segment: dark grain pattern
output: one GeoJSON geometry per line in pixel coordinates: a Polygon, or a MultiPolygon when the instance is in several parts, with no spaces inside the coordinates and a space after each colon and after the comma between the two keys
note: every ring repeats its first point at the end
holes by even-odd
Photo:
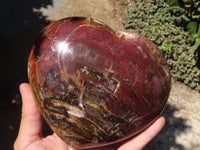
{"type": "Polygon", "coordinates": [[[68,18],[57,21],[44,28],[34,43],[29,56],[28,71],[29,80],[37,98],[42,114],[52,129],[69,145],[76,148],[95,147],[118,142],[136,134],[141,131],[151,123],[162,111],[166,103],[170,89],[170,77],[165,60],[159,49],[149,40],[135,33],[119,32],[115,32],[109,27],[98,21],[90,18],[76,17],[78,18],[68,18]]]}

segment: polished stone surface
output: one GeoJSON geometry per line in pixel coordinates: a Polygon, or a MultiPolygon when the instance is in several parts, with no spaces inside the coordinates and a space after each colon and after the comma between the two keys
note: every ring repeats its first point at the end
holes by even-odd
{"type": "Polygon", "coordinates": [[[43,116],[50,126],[66,143],[75,148],[94,147],[115,143],[135,135],[146,127],[161,113],[167,101],[170,89],[170,77],[166,62],[160,51],[151,41],[136,33],[122,32],[116,32],[106,25],[96,20],[89,18],[76,17],[64,19],[54,22],[42,30],[34,43],[29,56],[28,71],[29,80],[36,95],[43,116]]]}

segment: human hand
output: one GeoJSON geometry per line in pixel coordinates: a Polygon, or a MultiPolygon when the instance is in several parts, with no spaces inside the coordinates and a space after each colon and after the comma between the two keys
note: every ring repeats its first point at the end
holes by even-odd
{"type": "MultiPolygon", "coordinates": [[[[71,148],[58,137],[55,133],[46,137],[43,137],[41,132],[42,130],[42,117],[36,103],[34,94],[30,85],[26,83],[24,83],[20,85],[20,91],[22,98],[22,115],[20,127],[19,131],[18,136],[14,144],[14,150],[74,150],[71,148]]],[[[133,138],[133,139],[125,143],[121,146],[120,146],[118,150],[140,150],[150,141],[156,136],[163,127],[165,123],[165,119],[161,116],[150,126],[145,130],[141,133],[133,138]]]]}
{"type": "Polygon", "coordinates": [[[35,100],[35,96],[30,85],[26,83],[24,83],[20,85],[20,91],[22,98],[22,111],[21,122],[19,131],[18,136],[14,144],[14,150],[70,150],[70,149],[55,133],[46,137],[43,137],[41,132],[42,130],[42,124],[43,120],[35,100]]]}
{"type": "Polygon", "coordinates": [[[165,118],[163,116],[159,116],[151,125],[142,132],[136,136],[132,139],[121,146],[120,147],[118,150],[142,150],[156,135],[161,131],[165,124],[165,118]]]}

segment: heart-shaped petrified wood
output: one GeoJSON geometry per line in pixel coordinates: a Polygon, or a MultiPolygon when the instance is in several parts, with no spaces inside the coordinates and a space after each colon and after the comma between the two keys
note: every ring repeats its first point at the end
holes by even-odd
{"type": "Polygon", "coordinates": [[[56,21],[44,28],[37,38],[32,47],[29,58],[28,67],[28,74],[30,83],[33,89],[43,116],[53,131],[65,141],[69,145],[76,148],[93,147],[101,146],[121,141],[135,135],[147,127],[162,111],[167,101],[170,89],[170,77],[166,62],[160,50],[148,39],[136,33],[122,32],[116,32],[104,24],[96,20],[90,18],[76,17],[72,17],[56,21]]]}

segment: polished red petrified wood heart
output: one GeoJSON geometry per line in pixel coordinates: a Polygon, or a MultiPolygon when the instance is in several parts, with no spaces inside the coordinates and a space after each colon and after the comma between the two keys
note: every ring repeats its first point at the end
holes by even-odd
{"type": "Polygon", "coordinates": [[[162,111],[167,101],[170,89],[170,77],[166,62],[160,50],[148,39],[136,33],[122,32],[117,32],[99,21],[90,18],[76,17],[72,17],[56,21],[44,28],[37,38],[32,47],[29,58],[28,65],[28,74],[30,83],[33,89],[43,116],[53,131],[72,147],[79,148],[102,146],[118,142],[133,136],[147,127],[162,111]]]}

